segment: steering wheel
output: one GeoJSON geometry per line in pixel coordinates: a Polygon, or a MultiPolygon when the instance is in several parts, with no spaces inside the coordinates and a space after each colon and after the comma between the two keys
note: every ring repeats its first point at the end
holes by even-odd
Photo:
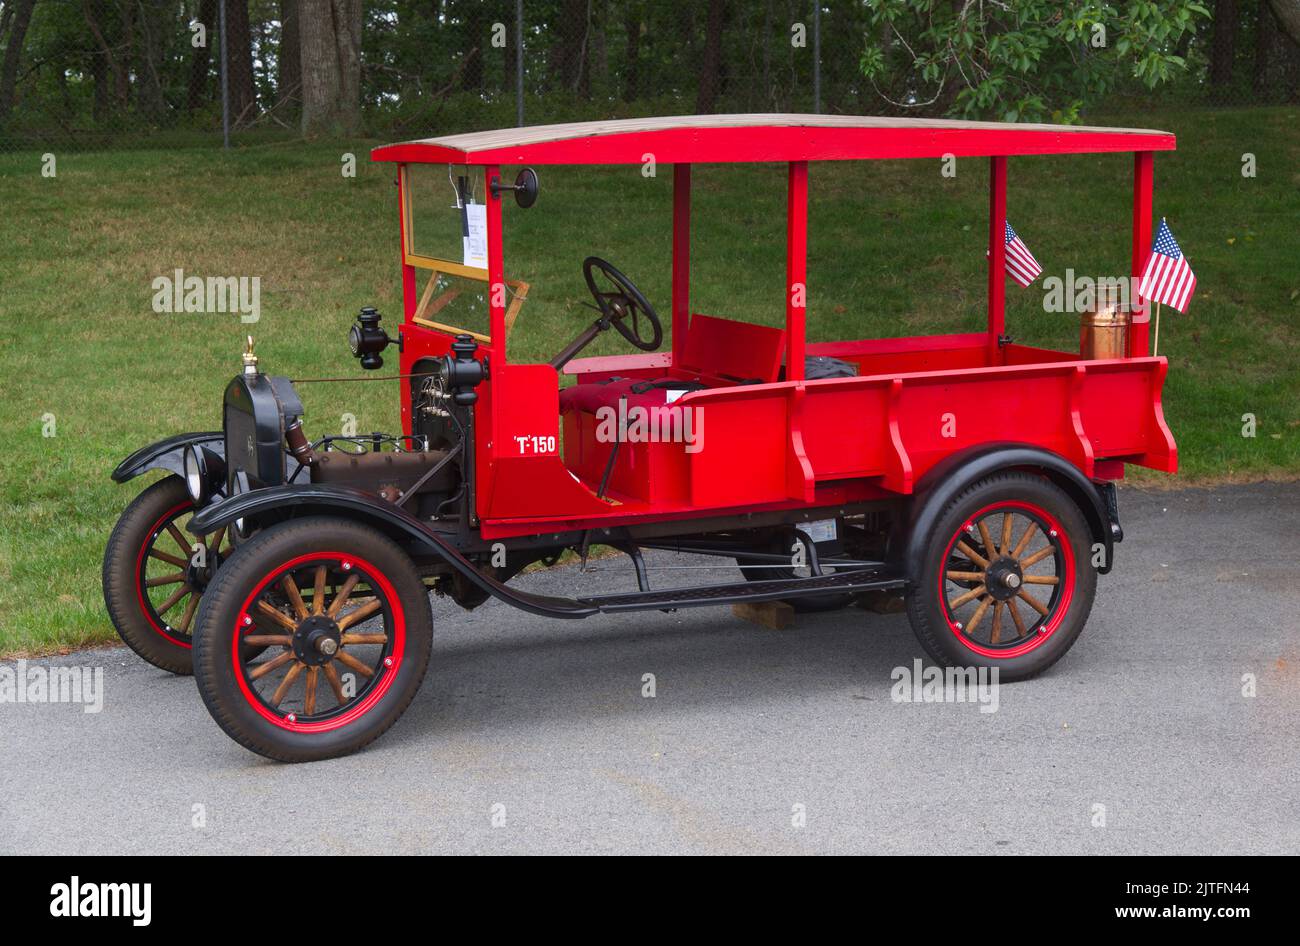
{"type": "Polygon", "coordinates": [[[635,347],[644,351],[656,351],[663,340],[662,323],[654,309],[642,293],[629,278],[607,261],[591,255],[584,260],[583,267],[586,283],[601,314],[602,328],[612,325],[635,347]],[[603,292],[597,287],[596,276],[597,269],[615,287],[614,291],[603,292]],[[647,339],[641,335],[641,318],[643,314],[653,334],[647,339]]]}

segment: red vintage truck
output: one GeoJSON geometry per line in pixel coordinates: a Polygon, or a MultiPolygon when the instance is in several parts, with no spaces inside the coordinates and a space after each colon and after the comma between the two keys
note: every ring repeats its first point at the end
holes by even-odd
{"type": "Polygon", "coordinates": [[[222,430],[178,435],[138,450],[113,473],[120,482],[156,468],[167,472],[128,508],[107,547],[104,588],[109,610],[123,638],[145,658],[176,672],[195,672],[203,700],[225,732],[257,753],[292,762],[349,753],[377,737],[402,713],[426,672],[432,630],[429,589],[471,608],[492,597],[541,616],[576,619],[604,613],[780,600],[808,609],[838,609],[865,592],[899,594],[922,647],[943,665],[997,667],[1003,680],[1030,677],[1060,659],[1081,632],[1121,531],[1113,488],[1128,463],[1173,473],[1178,455],[1160,406],[1166,359],[1149,356],[1147,315],[1138,301],[1117,348],[1059,351],[1014,344],[1004,327],[1007,161],[1018,155],[1121,153],[1133,160],[1132,274],[1140,274],[1151,244],[1153,154],[1175,147],[1171,133],[1134,129],[809,115],[741,115],[622,120],[478,132],[377,147],[371,158],[395,165],[404,312],[391,337],[373,308],[363,310],[349,337],[363,368],[380,368],[386,346],[399,344],[402,431],[307,439],[303,404],[289,379],[264,373],[251,347],[225,394],[222,430]],[[808,163],[951,156],[989,160],[987,330],[968,334],[808,343],[805,338],[808,163]],[[624,271],[595,255],[580,261],[596,317],[547,363],[513,363],[505,344],[530,288],[507,274],[504,220],[537,200],[539,165],[640,165],[650,156],[673,172],[671,297],[664,317],[624,271]],[[692,165],[775,161],[787,166],[786,323],[779,329],[694,310],[691,300],[692,165]],[[556,599],[509,584],[523,568],[598,544],[626,552],[640,590],[556,599]],[[464,252],[437,257],[420,251],[426,211],[413,200],[411,174],[422,165],[446,167],[464,252]],[[677,549],[733,562],[740,571],[724,584],[652,588],[645,549],[677,549]],[[621,356],[578,358],[592,340],[612,327],[637,351],[621,356]]]}

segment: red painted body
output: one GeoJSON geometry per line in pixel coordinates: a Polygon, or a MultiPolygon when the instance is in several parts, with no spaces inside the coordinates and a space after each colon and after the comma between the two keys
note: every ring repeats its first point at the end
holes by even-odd
{"type": "MultiPolygon", "coordinates": [[[[1128,462],[1173,473],[1178,455],[1160,406],[1166,359],[1147,357],[1146,322],[1133,325],[1129,359],[1085,360],[1077,353],[1028,347],[1004,342],[1004,239],[1008,155],[1079,152],[1135,152],[1132,273],[1141,273],[1151,242],[1152,153],[1175,145],[1167,133],[1051,132],[1001,125],[939,130],[910,126],[894,128],[702,127],[592,136],[469,151],[432,141],[376,148],[375,161],[481,163],[487,195],[502,163],[641,163],[646,152],[673,169],[671,351],[574,360],[564,370],[580,384],[620,378],[691,380],[705,385],[674,402],[703,420],[702,447],[695,452],[680,442],[621,443],[603,498],[596,493],[614,445],[597,438],[598,416],[583,410],[560,411],[560,378],[550,365],[510,364],[506,356],[504,295],[490,306],[490,342],[479,349],[492,365],[476,406],[476,513],[485,539],[767,510],[811,508],[912,493],[920,477],[946,456],[981,443],[1015,441],[1051,450],[1096,479],[1117,479],[1128,462]],[[990,155],[988,323],[985,333],[805,344],[808,160],[943,156],[990,155]],[[786,328],[775,329],[692,312],[690,297],[691,165],[694,161],[788,161],[786,328]],[[804,355],[831,355],[856,365],[858,377],[804,381],[804,355]]],[[[452,336],[410,323],[416,305],[414,268],[403,262],[405,373],[422,357],[446,353],[452,336]]],[[[488,198],[488,278],[493,287],[504,281],[501,199],[488,198]]],[[[404,429],[411,431],[409,396],[403,396],[404,429]]]]}

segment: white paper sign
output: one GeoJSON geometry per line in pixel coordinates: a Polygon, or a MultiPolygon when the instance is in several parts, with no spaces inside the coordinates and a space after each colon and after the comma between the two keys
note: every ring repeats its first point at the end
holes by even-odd
{"type": "Polygon", "coordinates": [[[464,208],[467,215],[468,235],[463,237],[463,261],[466,266],[480,268],[487,268],[487,238],[486,205],[470,203],[464,208]]]}
{"type": "Polygon", "coordinates": [[[803,530],[815,544],[832,541],[837,538],[837,522],[834,518],[809,522],[804,524],[803,530]]]}

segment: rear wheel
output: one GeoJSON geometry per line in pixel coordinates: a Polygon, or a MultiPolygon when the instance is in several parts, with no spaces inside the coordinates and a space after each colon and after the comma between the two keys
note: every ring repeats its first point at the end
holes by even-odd
{"type": "Polygon", "coordinates": [[[214,720],[238,743],[266,757],[287,762],[314,761],[357,751],[387,730],[410,704],[426,672],[433,630],[428,594],[408,556],[394,542],[372,528],[340,518],[306,518],[272,527],[239,546],[212,584],[200,610],[193,663],[200,694],[214,720]],[[250,647],[266,647],[264,655],[249,657],[250,647]]]}
{"type": "Polygon", "coordinates": [[[103,563],[102,584],[107,611],[122,640],[148,662],[176,674],[190,674],[193,623],[203,591],[223,558],[231,551],[224,529],[201,541],[184,530],[193,510],[193,504],[181,478],[172,474],[146,488],[124,511],[108,540],[103,563]]]}
{"type": "Polygon", "coordinates": [[[1065,654],[1083,629],[1095,596],[1097,575],[1089,560],[1090,532],[1081,511],[1063,490],[1041,477],[1023,473],[1003,473],[983,479],[959,494],[942,514],[925,543],[924,564],[907,599],[908,617],[921,644],[934,659],[947,666],[998,667],[1001,680],[1025,679],[1047,669],[1065,654]]]}

